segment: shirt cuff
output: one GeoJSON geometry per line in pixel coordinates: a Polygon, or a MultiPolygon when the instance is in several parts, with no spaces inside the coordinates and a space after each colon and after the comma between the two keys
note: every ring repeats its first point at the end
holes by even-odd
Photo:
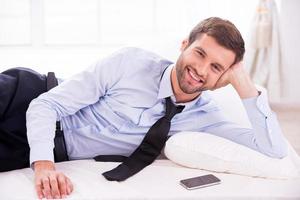
{"type": "Polygon", "coordinates": [[[37,142],[37,143],[31,145],[30,150],[30,165],[33,170],[33,163],[36,161],[45,160],[54,162],[54,156],[53,152],[54,144],[48,143],[37,142]]]}

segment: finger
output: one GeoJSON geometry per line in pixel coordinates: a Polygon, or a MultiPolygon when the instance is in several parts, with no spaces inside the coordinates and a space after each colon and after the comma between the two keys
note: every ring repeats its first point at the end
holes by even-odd
{"type": "Polygon", "coordinates": [[[37,181],[36,180],[35,186],[38,198],[40,199],[44,198],[44,196],[42,190],[42,185],[41,180],[37,181]]]}
{"type": "Polygon", "coordinates": [[[59,192],[60,190],[61,197],[65,198],[67,194],[67,184],[66,177],[62,174],[58,174],[57,178],[58,182],[59,192]]]}
{"type": "Polygon", "coordinates": [[[52,198],[51,193],[51,191],[48,177],[46,177],[42,179],[42,184],[43,184],[42,186],[43,190],[42,190],[44,195],[47,199],[51,199],[52,198]]]}
{"type": "Polygon", "coordinates": [[[56,176],[53,177],[52,175],[50,178],[50,184],[52,196],[53,197],[56,199],[60,198],[60,194],[57,181],[56,176]]]}
{"type": "Polygon", "coordinates": [[[71,192],[73,191],[73,185],[70,179],[66,177],[67,185],[67,193],[68,195],[72,193],[71,192]]]}

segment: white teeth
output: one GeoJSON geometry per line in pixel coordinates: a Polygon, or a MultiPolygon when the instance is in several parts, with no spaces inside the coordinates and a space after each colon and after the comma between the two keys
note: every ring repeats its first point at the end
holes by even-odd
{"type": "Polygon", "coordinates": [[[188,70],[189,73],[193,79],[199,82],[202,80],[198,78],[197,79],[196,75],[195,75],[190,71],[192,70],[188,70]]]}

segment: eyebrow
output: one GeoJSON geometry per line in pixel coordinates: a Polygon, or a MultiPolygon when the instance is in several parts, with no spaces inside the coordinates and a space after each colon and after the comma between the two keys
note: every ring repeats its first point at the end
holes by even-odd
{"type": "MultiPolygon", "coordinates": [[[[207,55],[207,54],[203,48],[199,47],[194,47],[198,50],[202,52],[200,53],[203,53],[206,57],[207,55]]],[[[213,63],[219,67],[224,71],[225,69],[222,65],[218,63],[213,63]]]]}

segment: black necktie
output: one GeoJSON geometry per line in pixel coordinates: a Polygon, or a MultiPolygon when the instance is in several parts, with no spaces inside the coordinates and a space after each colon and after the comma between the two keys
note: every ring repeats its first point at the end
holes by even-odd
{"type": "Polygon", "coordinates": [[[103,175],[107,180],[114,181],[122,181],[137,173],[145,167],[153,162],[160,153],[165,144],[170,128],[171,123],[170,122],[174,115],[181,112],[185,106],[180,106],[176,107],[172,102],[169,96],[166,100],[166,111],[165,115],[156,122],[148,131],[146,135],[141,143],[137,149],[117,167],[109,171],[103,173],[103,175]]]}

